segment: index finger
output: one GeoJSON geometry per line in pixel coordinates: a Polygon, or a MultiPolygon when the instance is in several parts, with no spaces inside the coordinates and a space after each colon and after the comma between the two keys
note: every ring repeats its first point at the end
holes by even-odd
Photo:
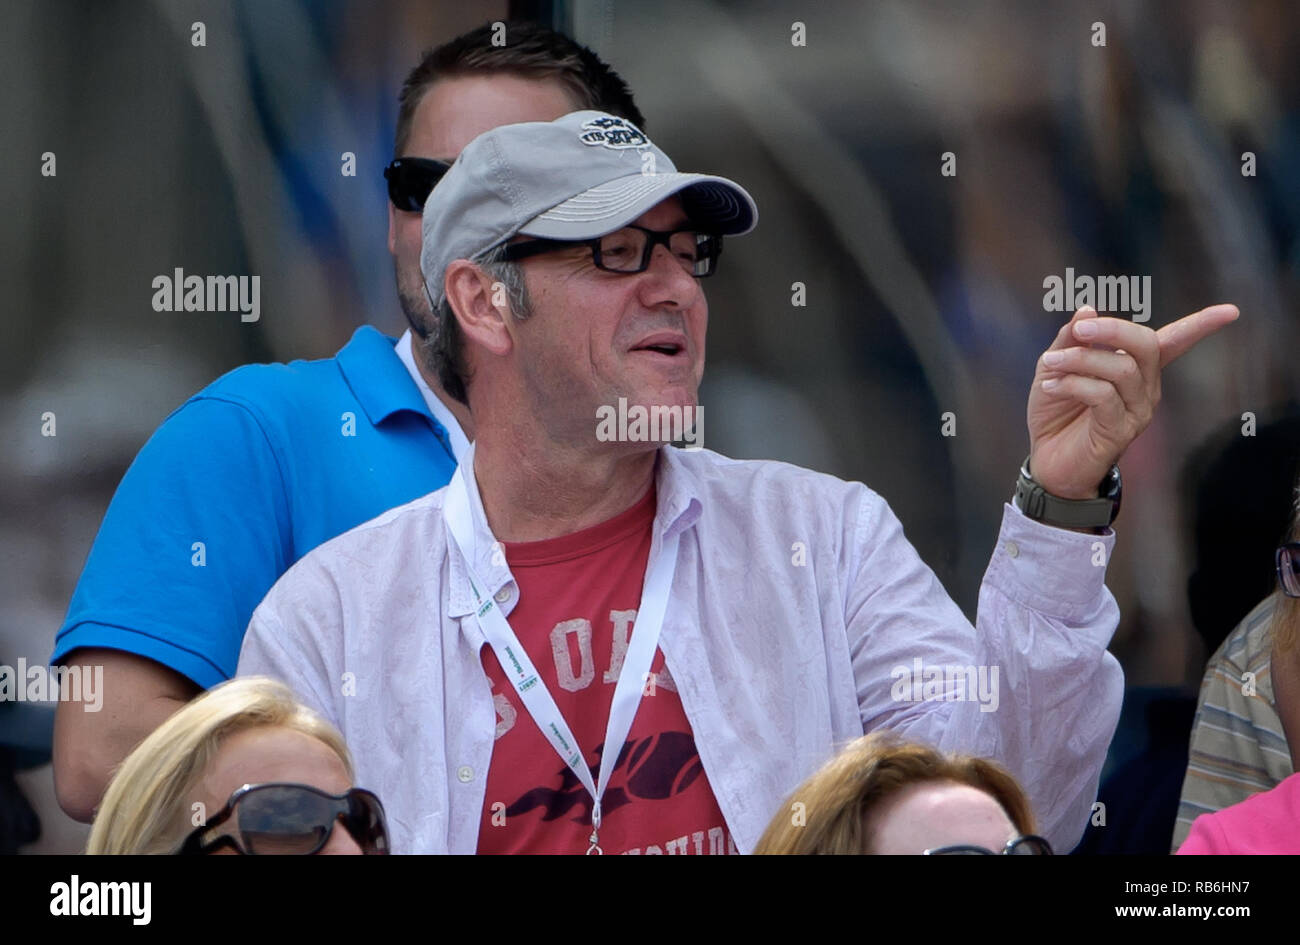
{"type": "Polygon", "coordinates": [[[1061,327],[1052,343],[1047,350],[1051,351],[1067,348],[1077,344],[1074,337],[1074,325],[1081,320],[1099,318],[1098,312],[1091,305],[1084,305],[1075,311],[1070,320],[1061,327]]]}
{"type": "Polygon", "coordinates": [[[1178,358],[1202,340],[1238,318],[1240,313],[1238,308],[1231,304],[1216,304],[1186,316],[1161,328],[1156,332],[1160,350],[1160,360],[1162,368],[1178,358]]]}

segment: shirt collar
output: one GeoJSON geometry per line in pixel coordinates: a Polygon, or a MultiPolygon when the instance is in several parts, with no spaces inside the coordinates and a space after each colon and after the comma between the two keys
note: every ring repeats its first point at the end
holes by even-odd
{"type": "Polygon", "coordinates": [[[454,414],[433,391],[425,380],[415,362],[411,332],[409,328],[396,343],[395,350],[411,378],[416,384],[427,406],[435,419],[446,431],[451,444],[453,454],[458,463],[462,461],[469,442],[454,414]]]}
{"type": "MultiPolygon", "coordinates": [[[[656,510],[651,555],[656,555],[667,536],[694,526],[702,514],[701,485],[696,474],[682,462],[675,447],[660,447],[656,467],[656,510]]],[[[466,482],[475,532],[474,569],[488,585],[486,593],[494,595],[515,582],[501,554],[494,553],[498,542],[488,526],[475,476],[467,473],[466,482]]],[[[448,540],[449,570],[448,614],[452,619],[465,616],[477,609],[466,566],[452,541],[448,540]]],[[[472,442],[461,460],[461,469],[472,472],[475,448],[472,442]]],[[[502,612],[508,615],[517,601],[517,594],[500,604],[502,612]]]]}
{"type": "Polygon", "coordinates": [[[701,496],[703,489],[697,473],[680,459],[682,450],[669,446],[659,448],[656,470],[657,509],[655,523],[656,539],[693,527],[702,514],[701,496]]]}
{"type": "Polygon", "coordinates": [[[421,393],[394,349],[394,340],[384,335],[372,326],[361,326],[335,357],[345,380],[365,412],[372,425],[377,425],[399,411],[413,411],[433,419],[421,393]]]}

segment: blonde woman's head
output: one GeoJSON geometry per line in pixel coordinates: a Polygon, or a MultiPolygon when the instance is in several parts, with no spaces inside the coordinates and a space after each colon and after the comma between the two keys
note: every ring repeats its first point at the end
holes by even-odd
{"type": "MultiPolygon", "coordinates": [[[[336,796],[351,788],[355,770],[339,731],[300,703],[284,684],[265,677],[242,677],[222,684],[195,698],[148,736],[122,763],[108,787],[94,821],[87,849],[88,854],[174,854],[187,835],[222,809],[233,792],[247,783],[284,782],[306,784],[336,796]]],[[[346,830],[333,830],[327,852],[350,843],[346,830]]]]}

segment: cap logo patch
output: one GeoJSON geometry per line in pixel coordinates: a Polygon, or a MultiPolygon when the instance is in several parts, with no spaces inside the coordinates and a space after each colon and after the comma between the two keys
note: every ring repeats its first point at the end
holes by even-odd
{"type": "Polygon", "coordinates": [[[614,150],[645,147],[650,144],[649,139],[631,123],[621,118],[609,116],[590,120],[583,124],[579,138],[587,146],[603,146],[614,150]]]}

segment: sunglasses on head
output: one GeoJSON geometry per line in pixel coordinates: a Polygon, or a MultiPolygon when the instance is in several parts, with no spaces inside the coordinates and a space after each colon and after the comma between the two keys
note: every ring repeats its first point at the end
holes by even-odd
{"type": "Polygon", "coordinates": [[[336,797],[309,785],[282,783],[245,785],[233,793],[225,807],[206,823],[189,834],[178,852],[183,855],[209,854],[226,846],[243,855],[310,855],[319,852],[328,842],[336,825],[341,823],[366,855],[389,854],[389,844],[383,807],[377,796],[367,790],[354,788],[336,797]]]}
{"type": "Polygon", "coordinates": [[[394,160],[384,168],[383,175],[387,182],[389,199],[397,209],[409,212],[422,212],[426,201],[433,188],[447,172],[451,165],[447,162],[421,158],[406,157],[394,160]]]}

